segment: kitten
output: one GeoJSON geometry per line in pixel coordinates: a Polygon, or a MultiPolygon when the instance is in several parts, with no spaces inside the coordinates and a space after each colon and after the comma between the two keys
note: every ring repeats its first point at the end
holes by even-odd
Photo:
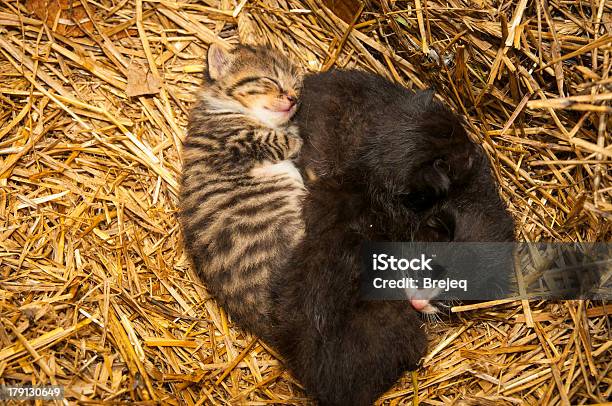
{"type": "Polygon", "coordinates": [[[285,253],[291,251],[303,236],[303,222],[301,218],[301,201],[304,190],[301,176],[291,161],[298,155],[302,144],[296,126],[289,121],[296,110],[301,84],[301,73],[283,56],[267,48],[240,46],[229,52],[214,44],[209,47],[206,83],[199,93],[199,100],[191,113],[183,153],[184,162],[179,217],[187,250],[200,276],[211,292],[239,326],[260,336],[268,326],[269,300],[269,278],[271,270],[282,266],[285,253]]]}
{"type": "Polygon", "coordinates": [[[410,305],[403,301],[363,301],[358,297],[362,242],[369,241],[505,241],[513,239],[513,222],[499,196],[482,150],[470,141],[459,119],[433,97],[433,92],[413,93],[378,76],[356,71],[332,71],[305,78],[300,107],[296,117],[304,143],[297,166],[312,175],[303,209],[305,234],[284,270],[274,271],[272,279],[274,335],[267,338],[284,358],[286,365],[304,386],[308,394],[324,405],[370,405],[396,382],[404,371],[416,368],[427,347],[426,333],[415,307],[424,312],[435,312],[435,304],[427,300],[410,305]]]}
{"type": "MultiPolygon", "coordinates": [[[[486,156],[482,148],[470,141],[460,118],[434,98],[433,91],[412,92],[379,76],[365,72],[337,70],[305,77],[302,105],[295,118],[304,142],[297,165],[311,178],[341,175],[347,182],[362,183],[381,208],[375,209],[393,213],[394,220],[388,226],[396,229],[393,240],[402,241],[398,236],[410,229],[412,234],[402,237],[404,241],[418,241],[415,234],[418,230],[424,241],[476,241],[505,242],[514,241],[514,223],[498,193],[486,156]]],[[[426,301],[413,300],[413,306],[425,313],[437,313],[438,307],[426,301]]]]}

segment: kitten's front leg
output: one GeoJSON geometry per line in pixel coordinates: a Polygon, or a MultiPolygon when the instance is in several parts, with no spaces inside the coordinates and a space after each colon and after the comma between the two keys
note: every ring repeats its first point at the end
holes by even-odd
{"type": "Polygon", "coordinates": [[[301,150],[303,144],[303,140],[299,135],[297,127],[293,126],[289,126],[284,132],[287,139],[287,149],[286,151],[287,155],[287,159],[295,159],[301,150]]]}
{"type": "Polygon", "coordinates": [[[300,151],[303,143],[302,139],[296,135],[287,134],[287,138],[286,159],[292,159],[296,158],[300,151]]]}
{"type": "Polygon", "coordinates": [[[253,140],[259,144],[256,150],[260,151],[261,156],[257,157],[261,160],[269,160],[273,162],[277,162],[295,158],[301,149],[302,144],[302,140],[297,134],[297,130],[290,129],[276,130],[271,129],[264,131],[257,131],[253,140]]]}
{"type": "Polygon", "coordinates": [[[256,177],[287,176],[297,181],[303,186],[303,180],[299,171],[295,166],[291,159],[295,158],[300,151],[302,144],[302,140],[297,134],[297,130],[291,131],[269,130],[271,131],[260,138],[262,146],[259,150],[267,151],[266,156],[261,159],[261,165],[257,165],[251,172],[251,175],[256,177]]]}

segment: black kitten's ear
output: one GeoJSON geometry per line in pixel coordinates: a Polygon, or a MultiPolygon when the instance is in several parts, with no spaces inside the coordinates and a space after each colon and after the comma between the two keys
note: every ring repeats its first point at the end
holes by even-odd
{"type": "Polygon", "coordinates": [[[207,55],[208,72],[208,76],[213,80],[217,80],[221,76],[228,65],[230,60],[230,51],[226,49],[220,44],[213,43],[209,47],[207,55]]]}
{"type": "Polygon", "coordinates": [[[437,196],[443,196],[447,194],[450,188],[451,183],[450,174],[451,169],[448,161],[442,158],[437,158],[428,169],[424,171],[423,176],[424,182],[428,184],[435,192],[437,196]]]}
{"type": "Polygon", "coordinates": [[[417,92],[415,96],[415,103],[423,107],[429,106],[434,100],[435,91],[432,89],[428,89],[426,90],[417,92]]]}
{"type": "Polygon", "coordinates": [[[420,240],[425,241],[432,241],[449,242],[454,240],[456,221],[456,214],[451,210],[445,209],[434,212],[424,219],[419,226],[416,237],[420,240]]]}

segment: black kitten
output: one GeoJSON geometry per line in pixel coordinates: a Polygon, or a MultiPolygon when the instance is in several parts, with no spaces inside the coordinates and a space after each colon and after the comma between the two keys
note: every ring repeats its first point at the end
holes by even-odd
{"type": "Polygon", "coordinates": [[[308,393],[323,405],[370,405],[395,382],[405,370],[414,369],[426,350],[426,335],[417,313],[408,303],[399,301],[359,301],[360,250],[363,241],[503,241],[513,239],[512,221],[499,197],[482,151],[468,139],[459,119],[433,97],[431,92],[414,93],[374,75],[353,71],[335,71],[305,78],[301,108],[296,117],[304,141],[300,164],[311,177],[303,210],[306,229],[304,240],[297,246],[286,269],[273,276],[272,335],[265,338],[277,348],[289,369],[304,385],[308,393]]]}
{"type": "MultiPolygon", "coordinates": [[[[436,99],[432,91],[412,92],[379,76],[359,71],[333,71],[305,77],[302,105],[296,117],[304,143],[298,165],[303,168],[310,179],[337,175],[348,184],[367,190],[374,212],[383,212],[393,220],[380,226],[390,241],[477,241],[498,242],[514,240],[514,223],[499,195],[485,154],[481,147],[470,141],[462,124],[462,120],[436,99]]],[[[417,308],[426,313],[436,313],[438,307],[421,302],[417,308]]]]}

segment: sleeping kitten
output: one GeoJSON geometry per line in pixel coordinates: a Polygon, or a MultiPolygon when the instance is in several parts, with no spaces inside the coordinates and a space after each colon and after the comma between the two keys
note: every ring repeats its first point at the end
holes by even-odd
{"type": "MultiPolygon", "coordinates": [[[[360,71],[335,71],[305,77],[302,105],[295,118],[304,142],[298,163],[303,172],[314,179],[340,175],[348,182],[361,182],[372,198],[381,208],[375,209],[393,213],[393,220],[385,231],[395,234],[394,241],[402,241],[398,236],[410,229],[412,234],[403,237],[403,241],[420,241],[416,238],[417,229],[423,241],[514,241],[514,223],[498,193],[486,156],[482,148],[470,141],[460,118],[434,98],[434,91],[413,92],[380,76],[360,71]]],[[[424,313],[436,313],[445,303],[435,306],[427,301],[414,300],[412,305],[424,313]]]]}
{"type": "Polygon", "coordinates": [[[305,236],[295,249],[285,269],[275,270],[272,277],[274,334],[268,339],[283,357],[286,365],[314,399],[327,406],[369,406],[396,382],[404,371],[416,368],[427,347],[426,332],[416,310],[435,313],[435,304],[427,300],[410,304],[404,301],[360,301],[361,244],[366,241],[512,241],[513,222],[499,196],[482,149],[470,141],[459,118],[433,98],[433,92],[415,93],[375,75],[356,71],[332,71],[305,77],[299,113],[295,116],[304,142],[298,166],[312,176],[304,203],[305,236]]]}
{"type": "Polygon", "coordinates": [[[283,265],[283,256],[292,250],[304,234],[301,216],[302,178],[290,159],[296,158],[302,144],[296,127],[289,122],[296,110],[301,84],[301,74],[284,56],[265,48],[241,46],[229,51],[213,44],[208,51],[207,81],[199,93],[199,100],[191,113],[183,154],[184,162],[179,216],[187,249],[199,274],[210,291],[239,326],[261,336],[268,325],[270,271],[283,265]]]}

